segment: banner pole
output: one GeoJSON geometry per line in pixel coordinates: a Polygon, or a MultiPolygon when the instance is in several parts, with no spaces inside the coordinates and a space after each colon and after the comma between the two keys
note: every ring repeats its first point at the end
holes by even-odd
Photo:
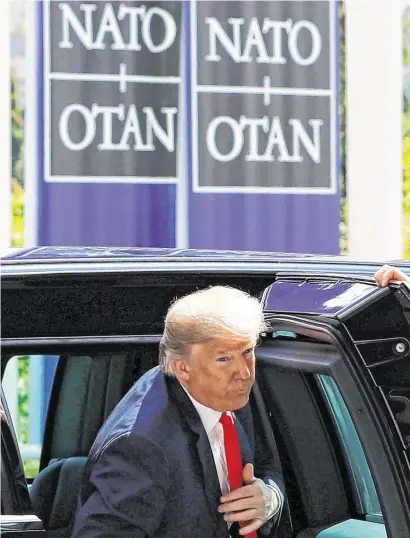
{"type": "Polygon", "coordinates": [[[39,49],[38,40],[39,36],[38,27],[39,23],[38,3],[34,1],[26,2],[26,45],[25,49],[26,67],[26,93],[24,146],[25,144],[24,165],[25,205],[25,226],[24,243],[26,247],[32,247],[38,245],[38,168],[38,161],[39,157],[38,146],[38,128],[37,115],[39,94],[38,83],[38,72],[39,62],[38,53],[39,49]]]}
{"type": "Polygon", "coordinates": [[[177,166],[176,203],[176,207],[175,216],[176,220],[175,227],[176,235],[175,244],[176,248],[181,249],[189,248],[189,199],[188,190],[190,187],[189,182],[190,174],[188,168],[187,156],[189,131],[186,111],[187,105],[187,83],[184,76],[187,68],[188,56],[188,50],[190,37],[189,12],[189,5],[187,1],[182,8],[181,21],[182,19],[182,28],[180,44],[180,70],[181,82],[179,94],[178,117],[178,132],[177,145],[178,149],[177,166]]]}

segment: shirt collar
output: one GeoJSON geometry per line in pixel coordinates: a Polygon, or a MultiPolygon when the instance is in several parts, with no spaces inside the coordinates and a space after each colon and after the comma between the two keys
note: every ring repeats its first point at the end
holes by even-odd
{"type": "Polygon", "coordinates": [[[192,402],[201,419],[202,423],[207,434],[209,434],[211,431],[219,421],[222,415],[222,412],[216,411],[210,408],[205,406],[193,398],[186,388],[181,384],[182,387],[192,402]]]}

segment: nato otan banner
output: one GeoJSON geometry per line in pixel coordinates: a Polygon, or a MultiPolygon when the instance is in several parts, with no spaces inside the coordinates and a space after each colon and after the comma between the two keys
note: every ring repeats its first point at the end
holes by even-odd
{"type": "Polygon", "coordinates": [[[339,23],[337,2],[323,0],[215,1],[88,2],[47,0],[38,4],[40,41],[38,79],[38,244],[179,247],[337,253],[339,249],[340,198],[339,179],[338,93],[339,77],[339,23]]]}

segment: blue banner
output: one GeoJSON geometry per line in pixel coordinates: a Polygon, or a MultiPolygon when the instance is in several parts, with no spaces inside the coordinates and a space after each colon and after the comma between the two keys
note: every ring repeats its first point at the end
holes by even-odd
{"type": "Polygon", "coordinates": [[[340,218],[339,159],[339,33],[338,2],[317,0],[259,1],[107,2],[46,1],[39,3],[41,27],[39,125],[44,127],[38,138],[39,171],[38,190],[39,197],[38,240],[39,245],[75,245],[179,247],[324,253],[339,254],[340,218]]]}

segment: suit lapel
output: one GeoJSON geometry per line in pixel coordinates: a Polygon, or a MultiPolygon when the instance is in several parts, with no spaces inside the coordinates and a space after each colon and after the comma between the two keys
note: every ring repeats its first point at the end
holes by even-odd
{"type": "Polygon", "coordinates": [[[249,441],[244,429],[240,421],[236,418],[236,426],[240,445],[243,467],[247,463],[253,463],[253,456],[249,441]]]}
{"type": "Polygon", "coordinates": [[[217,537],[228,537],[228,530],[227,525],[222,516],[218,511],[218,507],[220,503],[221,491],[218,477],[213,456],[208,437],[203,427],[200,435],[197,444],[198,454],[201,462],[204,480],[205,492],[208,500],[211,516],[217,529],[217,537]]]}
{"type": "Polygon", "coordinates": [[[208,503],[210,515],[214,523],[217,531],[215,535],[219,538],[228,538],[229,536],[227,525],[222,516],[218,511],[218,507],[220,503],[221,490],[210,443],[202,422],[196,410],[191,401],[177,380],[170,377],[167,381],[173,398],[176,402],[183,418],[186,422],[191,430],[197,437],[197,449],[202,471],[204,488],[208,503]]]}

